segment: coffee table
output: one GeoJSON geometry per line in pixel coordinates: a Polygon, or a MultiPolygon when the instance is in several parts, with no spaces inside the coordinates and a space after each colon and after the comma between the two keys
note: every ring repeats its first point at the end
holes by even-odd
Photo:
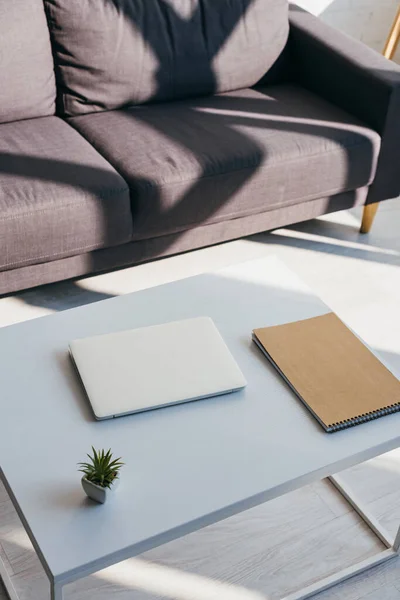
{"type": "MultiPolygon", "coordinates": [[[[278,260],[271,258],[243,264],[214,274],[203,275],[0,329],[1,432],[0,439],[0,475],[48,576],[53,600],[61,600],[65,584],[327,476],[331,479],[387,547],[383,552],[291,595],[286,600],[300,600],[397,555],[400,537],[393,541],[334,473],[400,446],[400,413],[334,434],[326,434],[288,388],[251,341],[251,329],[322,314],[329,310],[303,283],[278,260]],[[95,422],[66,350],[70,339],[197,316],[211,315],[248,381],[247,389],[234,394],[107,421],[95,422]],[[94,505],[84,497],[76,464],[92,446],[110,448],[126,462],[118,492],[109,504],[94,505]]],[[[0,563],[0,571],[11,600],[19,599],[4,564],[0,563]]]]}

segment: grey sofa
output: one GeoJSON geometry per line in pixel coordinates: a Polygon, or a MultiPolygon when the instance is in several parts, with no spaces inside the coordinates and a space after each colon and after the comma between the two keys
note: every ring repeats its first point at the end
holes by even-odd
{"type": "Polygon", "coordinates": [[[288,7],[286,0],[43,0],[10,0],[0,3],[0,294],[147,260],[252,234],[359,204],[378,202],[400,194],[400,69],[361,44],[332,29],[296,6],[288,7]]]}

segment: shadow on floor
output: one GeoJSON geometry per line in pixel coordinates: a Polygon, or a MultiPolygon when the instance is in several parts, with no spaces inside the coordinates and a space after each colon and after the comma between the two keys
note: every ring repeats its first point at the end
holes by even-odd
{"type": "Polygon", "coordinates": [[[283,246],[311,251],[314,251],[391,265],[400,266],[400,237],[393,235],[391,239],[386,228],[375,229],[372,235],[362,235],[353,226],[319,219],[315,219],[306,222],[300,223],[270,232],[258,234],[249,238],[253,241],[273,246],[283,246]],[[381,236],[378,231],[382,231],[381,236]]]}
{"type": "Polygon", "coordinates": [[[86,289],[80,286],[78,281],[65,281],[30,289],[19,293],[15,296],[23,302],[31,306],[35,306],[53,311],[62,311],[114,297],[110,294],[86,289]]]}

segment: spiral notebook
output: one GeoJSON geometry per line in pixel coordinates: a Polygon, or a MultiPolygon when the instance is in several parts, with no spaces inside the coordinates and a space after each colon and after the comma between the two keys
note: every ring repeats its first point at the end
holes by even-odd
{"type": "Polygon", "coordinates": [[[353,426],[396,412],[400,410],[400,382],[379,360],[367,347],[334,313],[330,312],[324,315],[285,324],[257,329],[253,330],[253,339],[296,394],[327,432],[333,432],[353,426]]]}

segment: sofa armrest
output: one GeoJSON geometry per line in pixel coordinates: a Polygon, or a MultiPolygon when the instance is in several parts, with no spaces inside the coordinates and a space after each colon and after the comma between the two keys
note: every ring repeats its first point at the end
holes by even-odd
{"type": "Polygon", "coordinates": [[[400,67],[358,41],[325,24],[318,18],[305,11],[296,5],[290,5],[290,34],[289,41],[293,75],[300,84],[352,114],[380,134],[382,141],[376,176],[368,195],[367,203],[375,202],[400,195],[400,67]]]}

